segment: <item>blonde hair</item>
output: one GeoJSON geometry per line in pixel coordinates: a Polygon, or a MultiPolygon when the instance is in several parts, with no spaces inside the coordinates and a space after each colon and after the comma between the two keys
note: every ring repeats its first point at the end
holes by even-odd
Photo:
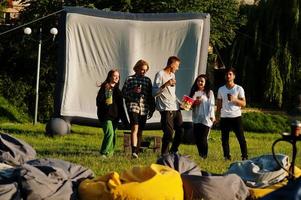
{"type": "Polygon", "coordinates": [[[147,66],[147,70],[146,71],[150,70],[149,69],[149,64],[144,60],[140,59],[140,61],[139,59],[133,68],[133,69],[136,73],[142,66],[146,65],[147,66]]]}

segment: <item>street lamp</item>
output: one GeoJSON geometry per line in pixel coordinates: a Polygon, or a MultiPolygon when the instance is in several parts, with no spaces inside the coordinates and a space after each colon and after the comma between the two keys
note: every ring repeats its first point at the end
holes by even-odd
{"type": "MultiPolygon", "coordinates": [[[[39,29],[38,47],[37,67],[37,71],[36,86],[36,92],[35,105],[34,122],[34,126],[37,122],[38,104],[39,92],[39,85],[40,67],[41,52],[42,42],[42,28],[39,29]]],[[[57,28],[52,28],[51,27],[50,32],[53,36],[53,41],[58,32],[57,28]]],[[[32,31],[30,27],[26,27],[24,30],[24,34],[29,35],[33,32],[32,31]]]]}

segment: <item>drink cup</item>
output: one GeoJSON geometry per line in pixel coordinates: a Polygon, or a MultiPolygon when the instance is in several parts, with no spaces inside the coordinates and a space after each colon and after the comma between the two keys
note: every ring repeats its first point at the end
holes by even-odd
{"type": "Polygon", "coordinates": [[[231,101],[231,96],[232,96],[229,92],[227,95],[228,101],[231,101]]]}
{"type": "Polygon", "coordinates": [[[141,91],[142,85],[141,84],[137,86],[136,87],[136,93],[141,93],[141,91]]]}
{"type": "Polygon", "coordinates": [[[202,101],[202,100],[201,96],[197,96],[195,102],[194,100],[195,105],[199,105],[202,101]]]}
{"type": "Polygon", "coordinates": [[[171,79],[171,85],[169,86],[174,87],[176,83],[176,80],[175,79],[171,79]]]}
{"type": "Polygon", "coordinates": [[[107,89],[105,94],[106,98],[105,101],[107,105],[111,105],[113,102],[113,92],[110,88],[108,91],[107,89]]]}
{"type": "Polygon", "coordinates": [[[106,98],[106,103],[107,105],[111,105],[113,103],[113,99],[111,95],[110,97],[106,98]]]}

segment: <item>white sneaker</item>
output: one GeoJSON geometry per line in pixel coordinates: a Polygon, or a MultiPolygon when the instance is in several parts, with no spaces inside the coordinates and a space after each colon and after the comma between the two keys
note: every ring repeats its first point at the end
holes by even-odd
{"type": "Polygon", "coordinates": [[[132,158],[136,158],[134,159],[138,158],[138,154],[136,153],[132,153],[132,158]]]}

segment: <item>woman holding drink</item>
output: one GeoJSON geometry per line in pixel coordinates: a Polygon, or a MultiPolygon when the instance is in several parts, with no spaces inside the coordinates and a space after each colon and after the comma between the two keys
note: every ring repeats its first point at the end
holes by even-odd
{"type": "Polygon", "coordinates": [[[194,102],[192,108],[193,131],[195,139],[199,154],[203,159],[207,158],[208,152],[208,144],[207,140],[209,132],[215,120],[215,113],[214,109],[215,107],[215,100],[213,92],[210,89],[210,83],[208,78],[205,74],[201,74],[195,79],[194,83],[191,88],[190,94],[189,96],[194,99],[194,102]]]}
{"type": "Polygon", "coordinates": [[[123,97],[121,92],[119,88],[119,84],[120,76],[118,70],[110,70],[105,81],[101,85],[96,99],[97,111],[98,118],[103,128],[104,136],[101,147],[100,152],[103,157],[112,156],[114,152],[116,141],[116,133],[117,125],[120,118],[125,126],[128,123],[123,105],[123,97]]]}

